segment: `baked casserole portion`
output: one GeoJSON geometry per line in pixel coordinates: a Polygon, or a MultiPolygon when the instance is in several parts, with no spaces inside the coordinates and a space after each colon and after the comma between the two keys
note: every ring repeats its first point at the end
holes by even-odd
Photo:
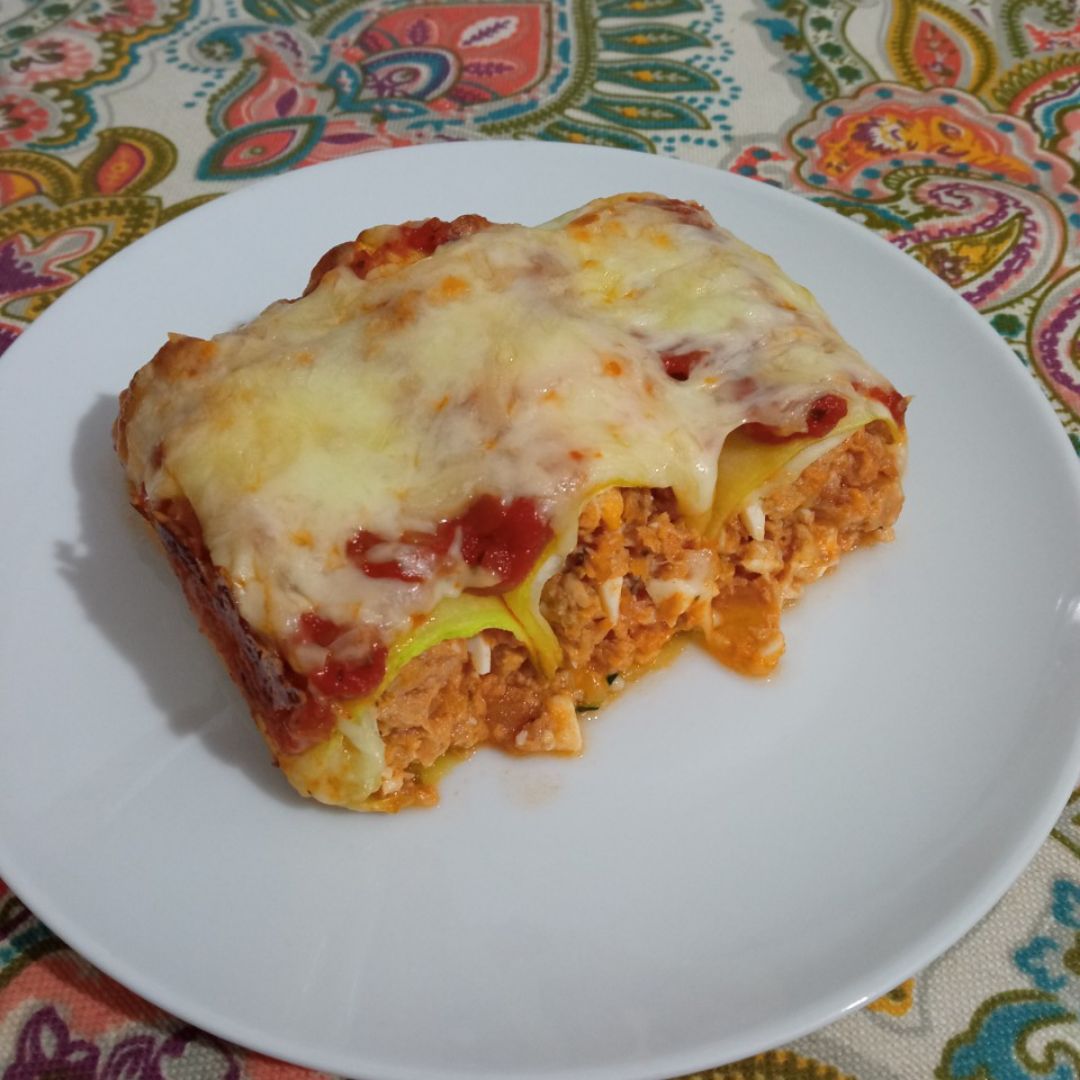
{"type": "Polygon", "coordinates": [[[301,298],[274,304],[252,322],[209,340],[174,335],[122,394],[114,435],[136,508],[155,529],[193,610],[245,697],[277,763],[300,793],[355,809],[388,810],[434,802],[440,766],[485,743],[519,753],[580,751],[582,715],[615,694],[677,635],[694,631],[720,662],[749,675],[768,674],[782,654],[781,610],[846,551],[889,537],[902,503],[906,400],[841,338],[811,295],[693,204],[649,193],[603,198],[539,227],[493,224],[476,215],[371,228],[320,259],[301,298]]]}

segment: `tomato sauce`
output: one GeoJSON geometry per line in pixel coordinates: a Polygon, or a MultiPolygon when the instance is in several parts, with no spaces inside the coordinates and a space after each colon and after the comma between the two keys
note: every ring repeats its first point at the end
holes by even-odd
{"type": "Polygon", "coordinates": [[[392,230],[386,230],[387,239],[373,247],[365,246],[362,233],[358,240],[337,245],[325,253],[313,269],[304,292],[305,296],[314,290],[328,272],[342,266],[349,266],[358,277],[364,278],[375,268],[392,261],[429,255],[445,243],[461,239],[490,227],[491,223],[481,215],[467,214],[448,222],[437,218],[430,218],[420,222],[408,223],[392,230]]]}
{"type": "Polygon", "coordinates": [[[481,567],[497,576],[498,584],[478,592],[504,592],[518,585],[528,575],[541,551],[553,535],[551,528],[541,517],[534,500],[520,496],[507,504],[492,495],[483,495],[474,501],[460,520],[462,531],[462,555],[467,565],[481,567]]]}
{"type": "Polygon", "coordinates": [[[909,400],[893,388],[875,387],[866,387],[860,384],[855,384],[855,388],[866,396],[883,404],[888,408],[894,420],[900,428],[904,426],[906,410],[909,400]]]}
{"type": "Polygon", "coordinates": [[[433,572],[438,561],[448,553],[454,538],[455,523],[449,520],[439,523],[435,532],[407,531],[394,542],[378,534],[362,529],[357,531],[346,544],[346,556],[369,577],[379,579],[391,578],[407,582],[417,582],[427,580],[433,572]],[[371,549],[390,543],[408,548],[407,557],[383,559],[377,559],[371,549]]]}
{"type": "Polygon", "coordinates": [[[694,225],[710,231],[715,231],[716,226],[714,221],[705,209],[698,203],[694,201],[652,196],[638,197],[631,196],[631,200],[646,205],[656,207],[672,214],[685,224],[694,225]]]}
{"type": "Polygon", "coordinates": [[[342,633],[342,628],[331,620],[312,612],[306,612],[300,617],[298,636],[302,641],[310,642],[328,649],[342,633]]]}
{"type": "Polygon", "coordinates": [[[415,582],[429,579],[440,562],[448,555],[456,537],[460,536],[461,557],[467,566],[485,569],[496,578],[496,583],[487,587],[469,590],[481,594],[505,592],[519,584],[528,575],[541,551],[553,535],[551,528],[541,516],[534,500],[522,496],[506,503],[490,493],[476,497],[461,516],[441,521],[433,532],[409,531],[392,540],[367,530],[358,530],[346,545],[346,556],[369,577],[415,582]],[[407,549],[395,557],[377,558],[380,545],[407,549]]]}
{"type": "Polygon", "coordinates": [[[386,673],[388,651],[380,642],[371,646],[367,658],[361,661],[344,661],[331,654],[321,668],[308,676],[308,683],[325,698],[341,700],[365,697],[378,687],[386,673]]]}
{"type": "Polygon", "coordinates": [[[706,359],[708,353],[703,350],[693,350],[681,353],[661,353],[661,360],[668,376],[677,381],[686,381],[696,366],[706,359]]]}
{"type": "Polygon", "coordinates": [[[739,430],[757,441],[774,444],[807,437],[819,438],[829,434],[848,413],[848,404],[845,398],[837,394],[827,393],[814,400],[807,409],[804,428],[791,432],[783,432],[772,426],[757,422],[750,422],[741,426],[739,430]]]}
{"type": "Polygon", "coordinates": [[[444,244],[464,238],[489,227],[491,223],[481,215],[467,214],[448,222],[438,218],[430,218],[420,222],[404,224],[396,230],[396,235],[373,250],[367,250],[359,247],[354,251],[350,266],[359,278],[364,278],[373,269],[394,259],[411,255],[428,256],[444,244]]]}

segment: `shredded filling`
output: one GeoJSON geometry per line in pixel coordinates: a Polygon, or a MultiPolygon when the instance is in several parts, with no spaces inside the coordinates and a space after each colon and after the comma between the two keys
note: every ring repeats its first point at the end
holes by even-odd
{"type": "Polygon", "coordinates": [[[742,509],[711,542],[681,516],[671,489],[612,488],[596,496],[582,509],[577,546],[542,592],[541,608],[563,647],[563,663],[550,680],[537,672],[524,645],[504,631],[486,631],[472,639],[445,641],[408,663],[378,704],[377,723],[387,751],[381,787],[374,797],[387,809],[436,802],[432,766],[486,743],[517,753],[579,752],[583,744],[578,714],[598,708],[638,671],[651,663],[675,635],[693,631],[722,663],[744,674],[767,675],[783,653],[780,613],[807,585],[835,565],[841,555],[861,545],[889,539],[902,505],[900,448],[884,424],[874,421],[815,462],[796,479],[742,509]]]}

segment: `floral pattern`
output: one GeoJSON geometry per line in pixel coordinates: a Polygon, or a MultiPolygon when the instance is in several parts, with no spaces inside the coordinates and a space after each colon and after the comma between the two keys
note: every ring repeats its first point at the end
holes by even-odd
{"type": "Polygon", "coordinates": [[[195,8],[196,0],[49,0],[14,6],[17,12],[8,18],[0,8],[0,87],[19,90],[0,100],[0,149],[11,147],[70,146],[84,141],[101,113],[101,105],[95,102],[95,91],[125,78],[136,64],[144,45],[182,25],[195,8]]]}
{"type": "Polygon", "coordinates": [[[1078,324],[1080,249],[1080,56],[1066,43],[1073,26],[1052,3],[1005,3],[994,22],[987,4],[914,0],[893,4],[875,27],[861,26],[860,40],[875,32],[880,47],[876,65],[856,54],[846,34],[863,12],[847,0],[767,0],[773,15],[757,19],[768,37],[797,63],[784,69],[810,100],[809,111],[789,126],[782,139],[764,139],[742,151],[732,164],[738,172],[796,190],[876,230],[944,279],[983,312],[1035,374],[1080,452],[1080,328],[1078,324]]]}
{"type": "MultiPolygon", "coordinates": [[[[726,119],[722,109],[738,92],[733,80],[721,81],[730,51],[718,29],[721,15],[704,0],[606,0],[598,5],[586,0],[486,0],[482,2],[394,3],[379,7],[348,4],[298,14],[275,5],[263,18],[196,28],[167,53],[180,66],[202,75],[207,123],[215,137],[196,169],[205,180],[241,180],[362,150],[440,138],[534,136],[653,151],[674,132],[706,132],[726,119]]],[[[718,147],[721,139],[711,134],[702,141],[718,147]]]]}
{"type": "MultiPolygon", "coordinates": [[[[532,138],[590,143],[682,157],[793,190],[877,232],[952,286],[986,317],[1040,383],[1080,452],[1080,15],[1074,0],[749,0],[737,5],[724,0],[17,0],[0,4],[0,354],[59,295],[120,248],[183,212],[242,182],[354,153],[443,139],[532,138]]],[[[887,1078],[934,1075],[940,1080],[1080,1080],[1080,802],[1076,800],[1019,883],[963,943],[866,1009],[788,1047],[699,1075],[704,1080],[887,1078]]],[[[82,1080],[291,1080],[312,1074],[223,1044],[167,1016],[99,973],[59,941],[0,882],[0,1080],[72,1077],[82,1080]]]]}
{"type": "Polygon", "coordinates": [[[0,97],[0,149],[30,142],[37,136],[45,132],[49,127],[54,115],[46,103],[41,101],[31,94],[11,92],[0,97]]]}
{"type": "Polygon", "coordinates": [[[0,353],[13,342],[19,331],[76,281],[117,250],[180,213],[213,197],[209,192],[168,207],[148,189],[168,177],[176,161],[176,150],[169,141],[149,130],[117,127],[99,132],[96,148],[75,168],[50,155],[30,151],[0,152],[0,353]]]}

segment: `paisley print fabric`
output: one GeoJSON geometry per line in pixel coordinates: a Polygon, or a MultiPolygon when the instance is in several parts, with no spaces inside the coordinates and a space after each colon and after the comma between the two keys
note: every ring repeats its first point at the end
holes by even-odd
{"type": "MultiPolygon", "coordinates": [[[[0,0],[0,354],[55,298],[117,250],[177,215],[253,179],[351,154],[445,139],[526,138],[592,143],[688,159],[794,191],[874,230],[944,280],[985,316],[1041,386],[1080,453],[1080,8],[1074,0],[373,0],[0,0]]],[[[936,1077],[940,1080],[1080,1080],[1080,807],[1071,804],[1024,877],[962,944],[867,1008],[793,1045],[698,1075],[716,1080],[936,1077]]],[[[153,1008],[101,974],[61,943],[0,882],[0,1080],[38,1080],[43,1077],[258,1080],[312,1075],[214,1040],[153,1008]]]]}

